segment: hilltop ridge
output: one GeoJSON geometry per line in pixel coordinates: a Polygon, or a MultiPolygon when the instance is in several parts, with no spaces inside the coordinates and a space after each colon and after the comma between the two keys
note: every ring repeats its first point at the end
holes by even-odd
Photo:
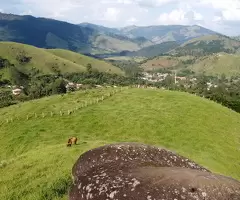
{"type": "Polygon", "coordinates": [[[0,174],[1,178],[0,183],[0,199],[22,199],[26,200],[35,199],[62,199],[66,198],[68,187],[71,182],[71,169],[73,164],[82,153],[94,147],[113,142],[141,142],[165,147],[191,159],[214,172],[240,179],[240,165],[239,143],[240,115],[220,105],[205,99],[184,93],[159,90],[141,89],[130,89],[117,92],[109,97],[108,93],[112,90],[106,89],[97,89],[87,91],[49,97],[0,109],[0,121],[4,123],[0,128],[1,137],[0,146],[1,167],[0,174]],[[71,148],[66,149],[67,138],[76,135],[79,139],[79,144],[71,148]],[[97,103],[94,99],[107,95],[105,99],[97,103]],[[60,110],[64,111],[63,117],[59,115],[60,110]],[[68,115],[68,110],[74,110],[72,114],[68,115]],[[7,124],[6,119],[14,119],[7,124]],[[81,107],[87,101],[88,106],[81,107]],[[75,111],[77,106],[81,108],[75,111]],[[33,114],[37,112],[37,117],[33,114]],[[214,117],[209,113],[214,113],[214,117]],[[50,116],[52,111],[54,115],[50,116]]]}

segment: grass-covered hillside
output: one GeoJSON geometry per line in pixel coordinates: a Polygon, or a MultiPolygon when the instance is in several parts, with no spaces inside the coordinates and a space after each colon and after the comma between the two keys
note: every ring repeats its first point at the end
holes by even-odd
{"type": "Polygon", "coordinates": [[[208,100],[184,93],[158,90],[142,89],[125,89],[116,93],[109,97],[109,93],[113,89],[97,89],[86,92],[69,93],[63,96],[54,96],[24,103],[0,109],[0,178],[0,199],[39,200],[48,199],[66,199],[68,187],[71,182],[71,168],[78,157],[84,152],[92,148],[108,143],[131,141],[162,146],[188,157],[215,172],[230,176],[240,180],[240,118],[239,114],[208,100]],[[66,147],[67,139],[72,136],[78,136],[79,144],[70,148],[66,147]],[[92,105],[81,108],[87,102],[92,105]],[[72,114],[68,116],[68,111],[75,110],[72,114]],[[99,100],[102,96],[105,96],[103,101],[99,100]],[[64,116],[59,116],[61,110],[64,116]],[[98,97],[99,102],[95,101],[98,97]]]}
{"type": "Polygon", "coordinates": [[[158,57],[153,57],[155,58],[145,60],[141,66],[144,70],[156,70],[166,68],[182,68],[187,65],[189,65],[190,61],[193,62],[191,61],[195,58],[192,56],[183,56],[179,57],[171,56],[156,56],[158,57]]]}
{"type": "MultiPolygon", "coordinates": [[[[112,73],[122,74],[122,71],[118,68],[108,63],[90,57],[84,56],[80,54],[65,50],[49,50],[38,48],[28,45],[18,43],[8,42],[0,42],[0,57],[7,60],[21,71],[27,72],[34,68],[38,70],[44,74],[54,74],[58,69],[61,73],[72,72],[81,72],[86,71],[86,66],[89,62],[94,69],[98,69],[98,71],[102,71],[112,73]]],[[[1,77],[8,79],[8,70],[0,67],[0,72],[3,76],[1,77]]]]}
{"type": "Polygon", "coordinates": [[[239,52],[240,48],[240,41],[234,39],[226,36],[220,35],[206,35],[208,36],[204,36],[196,38],[195,38],[184,43],[180,46],[175,49],[170,51],[169,53],[175,55],[193,55],[198,56],[207,55],[220,52],[232,53],[236,53],[239,52]]]}
{"type": "Polygon", "coordinates": [[[147,59],[141,66],[145,71],[150,70],[168,69],[170,70],[175,69],[179,71],[188,69],[189,70],[194,72],[197,74],[202,73],[200,74],[205,73],[208,75],[218,76],[224,74],[227,76],[231,76],[240,75],[240,55],[238,54],[230,54],[222,52],[220,53],[215,53],[210,55],[202,56],[159,56],[152,59],[147,59]]]}
{"type": "Polygon", "coordinates": [[[206,72],[206,74],[211,75],[219,75],[224,74],[228,76],[240,75],[240,64],[239,66],[240,60],[240,55],[236,54],[219,53],[211,55],[202,57],[201,57],[197,59],[196,60],[192,66],[191,64],[188,68],[198,73],[198,72],[203,73],[201,72],[206,72]]]}
{"type": "Polygon", "coordinates": [[[89,62],[92,65],[93,69],[97,69],[100,72],[106,72],[119,74],[123,74],[123,73],[119,68],[108,63],[103,60],[93,59],[95,58],[90,57],[80,54],[74,52],[61,49],[52,49],[47,51],[59,57],[70,61],[76,64],[86,67],[89,62]]]}

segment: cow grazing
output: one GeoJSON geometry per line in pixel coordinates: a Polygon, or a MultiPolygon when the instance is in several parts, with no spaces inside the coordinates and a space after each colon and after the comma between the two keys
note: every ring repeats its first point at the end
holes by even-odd
{"type": "Polygon", "coordinates": [[[73,137],[68,139],[67,147],[71,147],[72,144],[75,144],[76,146],[77,142],[77,137],[73,137]]]}

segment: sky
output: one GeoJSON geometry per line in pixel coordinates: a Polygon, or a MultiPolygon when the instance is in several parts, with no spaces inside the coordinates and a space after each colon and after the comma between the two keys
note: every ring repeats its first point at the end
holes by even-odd
{"type": "Polygon", "coordinates": [[[122,27],[132,25],[142,26],[157,25],[199,25],[230,36],[240,35],[240,0],[0,0],[0,12],[24,15],[32,15],[38,17],[42,17],[51,18],[77,24],[83,22],[87,22],[112,27],[122,27]]]}

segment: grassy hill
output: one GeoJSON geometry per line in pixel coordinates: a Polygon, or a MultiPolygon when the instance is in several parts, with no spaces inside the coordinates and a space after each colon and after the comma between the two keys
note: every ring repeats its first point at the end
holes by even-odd
{"type": "MultiPolygon", "coordinates": [[[[80,54],[65,50],[49,50],[38,48],[28,45],[18,43],[8,42],[0,42],[0,57],[7,59],[10,63],[15,65],[19,70],[23,72],[28,73],[33,67],[39,70],[43,74],[55,74],[54,68],[59,69],[61,73],[72,72],[79,72],[86,71],[86,67],[87,63],[92,64],[93,68],[97,69],[100,71],[107,71],[111,73],[115,73],[122,74],[122,71],[118,68],[108,63],[90,57],[84,56],[80,54]],[[18,56],[23,57],[29,58],[29,60],[25,62],[19,61],[18,56]]],[[[0,73],[4,76],[1,78],[8,78],[8,70],[3,68],[4,69],[0,69],[0,73]]]]}
{"type": "Polygon", "coordinates": [[[147,59],[141,66],[145,71],[150,70],[154,70],[166,68],[170,69],[174,69],[179,68],[177,69],[185,68],[183,67],[189,64],[185,64],[190,60],[192,60],[195,58],[192,56],[182,56],[178,57],[172,56],[158,56],[151,59],[147,59]]]}
{"type": "Polygon", "coordinates": [[[219,54],[214,54],[209,56],[205,56],[197,59],[196,60],[194,64],[189,66],[188,68],[198,73],[199,71],[200,73],[204,72],[209,75],[219,75],[224,74],[228,76],[240,75],[240,56],[238,55],[222,53],[217,53],[219,54]]]}
{"type": "Polygon", "coordinates": [[[112,89],[100,89],[96,90],[90,90],[86,93],[82,92],[67,94],[63,96],[54,96],[0,109],[0,178],[0,199],[38,200],[49,199],[66,199],[66,194],[71,178],[71,168],[78,157],[84,152],[92,148],[108,143],[128,141],[140,142],[162,146],[188,157],[215,172],[234,177],[240,180],[240,137],[239,133],[240,127],[240,118],[239,114],[208,100],[184,93],[158,90],[138,89],[123,90],[101,101],[75,111],[72,115],[67,115],[67,110],[72,110],[88,101],[109,93],[112,89]],[[79,139],[79,145],[68,148],[66,146],[67,138],[76,135],[79,139]],[[65,111],[63,116],[58,115],[60,110],[65,111]],[[7,123],[6,120],[13,118],[12,122],[7,123]],[[50,112],[56,113],[51,117],[50,112]],[[44,112],[45,118],[41,117],[44,112]],[[34,113],[38,114],[36,119],[34,113]]]}
{"type": "Polygon", "coordinates": [[[231,76],[240,75],[240,55],[238,54],[230,54],[222,52],[220,53],[215,53],[210,55],[202,56],[159,56],[152,59],[149,59],[144,62],[141,66],[145,71],[150,70],[156,70],[166,68],[164,69],[175,70],[183,70],[188,69],[198,74],[201,73],[205,73],[208,75],[212,75],[216,76],[224,74],[227,76],[231,76]]]}
{"type": "Polygon", "coordinates": [[[94,70],[95,69],[96,69],[101,72],[107,72],[112,73],[123,74],[123,72],[118,68],[102,60],[95,59],[91,57],[90,57],[80,54],[74,52],[61,49],[52,49],[47,51],[59,57],[70,61],[76,64],[80,65],[85,66],[90,62],[94,70]]]}
{"type": "Polygon", "coordinates": [[[196,38],[195,38],[184,43],[180,46],[175,49],[170,51],[169,53],[175,55],[193,55],[197,56],[208,55],[214,53],[222,52],[231,53],[235,53],[239,51],[240,47],[240,41],[238,41],[229,37],[221,35],[206,35],[208,36],[204,36],[196,38]]]}

